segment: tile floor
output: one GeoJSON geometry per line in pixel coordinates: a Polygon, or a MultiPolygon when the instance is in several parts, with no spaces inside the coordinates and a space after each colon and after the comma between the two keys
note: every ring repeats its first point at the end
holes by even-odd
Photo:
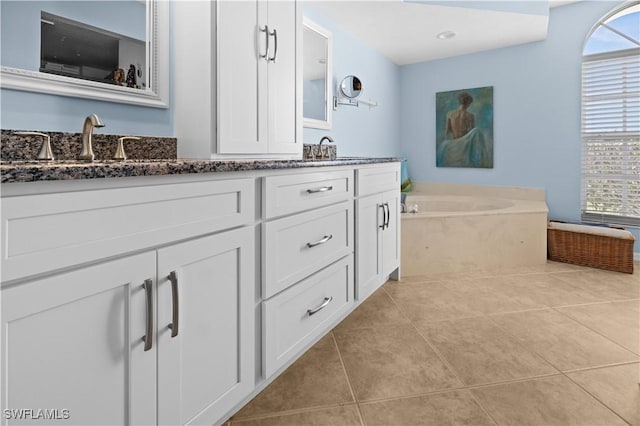
{"type": "Polygon", "coordinates": [[[398,282],[388,282],[305,354],[230,420],[231,425],[504,425],[640,425],[640,265],[636,264],[634,276],[549,262],[540,267],[411,278],[398,282]]]}

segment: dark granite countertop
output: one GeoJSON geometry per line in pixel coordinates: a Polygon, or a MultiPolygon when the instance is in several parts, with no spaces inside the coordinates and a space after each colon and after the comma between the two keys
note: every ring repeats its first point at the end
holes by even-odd
{"type": "Polygon", "coordinates": [[[92,163],[86,163],[68,160],[44,162],[40,161],[0,161],[0,182],[5,183],[87,179],[184,174],[283,169],[370,164],[401,161],[401,158],[366,158],[348,157],[331,160],[191,160],[187,159],[106,161],[96,161],[92,163]]]}

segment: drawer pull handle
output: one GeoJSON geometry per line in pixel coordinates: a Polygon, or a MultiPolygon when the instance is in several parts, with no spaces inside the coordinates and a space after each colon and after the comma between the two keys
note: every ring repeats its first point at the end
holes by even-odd
{"type": "Polygon", "coordinates": [[[153,292],[152,287],[153,281],[150,279],[146,279],[141,287],[144,289],[146,297],[146,332],[142,339],[144,343],[144,351],[148,351],[152,349],[153,341],[153,292]]]}
{"type": "Polygon", "coordinates": [[[172,330],[171,335],[172,338],[178,336],[179,326],[179,311],[178,278],[176,272],[171,271],[168,277],[171,283],[172,293],[172,323],[168,327],[172,330]]]}
{"type": "Polygon", "coordinates": [[[315,314],[325,308],[333,299],[332,295],[331,297],[325,297],[322,304],[317,307],[312,309],[308,309],[307,312],[308,316],[311,316],[315,314]]]}
{"type": "Polygon", "coordinates": [[[322,239],[321,239],[315,242],[309,243],[307,243],[307,247],[310,248],[312,248],[318,246],[327,242],[333,238],[332,234],[324,236],[322,239]]]}
{"type": "Polygon", "coordinates": [[[325,186],[323,187],[311,189],[307,189],[307,193],[311,194],[316,193],[318,193],[330,191],[334,188],[331,186],[325,186]]]}

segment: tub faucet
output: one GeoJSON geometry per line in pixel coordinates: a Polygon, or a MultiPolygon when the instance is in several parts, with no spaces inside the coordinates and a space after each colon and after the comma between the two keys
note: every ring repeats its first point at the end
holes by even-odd
{"type": "MultiPolygon", "coordinates": [[[[320,140],[319,144],[318,145],[318,154],[319,154],[321,159],[324,158],[324,154],[322,150],[322,143],[326,140],[331,143],[335,142],[334,141],[330,136],[323,136],[320,140]]],[[[328,152],[328,157],[330,157],[330,155],[328,152]]]]}
{"type": "Polygon", "coordinates": [[[91,114],[85,118],[82,134],[82,149],[78,159],[88,161],[94,161],[94,154],[92,148],[92,133],[94,127],[102,127],[106,126],[96,114],[91,114]]]}

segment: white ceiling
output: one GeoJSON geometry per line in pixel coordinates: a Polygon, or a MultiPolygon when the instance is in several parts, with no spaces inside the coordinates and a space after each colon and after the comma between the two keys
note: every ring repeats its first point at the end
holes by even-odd
{"type": "Polygon", "coordinates": [[[558,6],[580,0],[537,1],[542,3],[510,1],[503,3],[492,1],[469,1],[453,0],[445,1],[415,0],[411,1],[395,0],[372,0],[342,1],[310,0],[311,5],[332,20],[338,26],[350,32],[369,46],[380,52],[396,64],[401,65],[416,63],[542,40],[546,38],[548,21],[548,7],[558,6]],[[435,36],[443,31],[452,31],[456,33],[455,38],[440,40],[435,36]]]}

